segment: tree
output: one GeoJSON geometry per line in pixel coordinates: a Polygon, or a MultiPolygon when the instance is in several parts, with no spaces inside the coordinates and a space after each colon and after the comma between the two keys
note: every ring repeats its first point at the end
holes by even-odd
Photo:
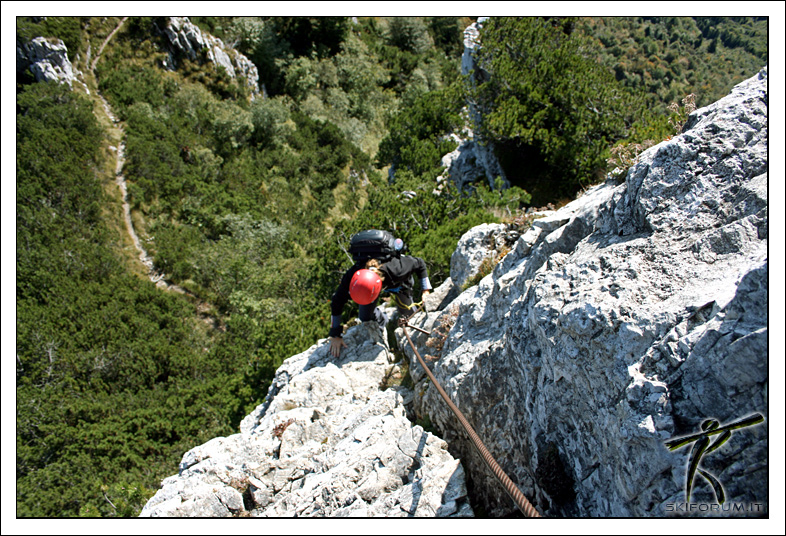
{"type": "Polygon", "coordinates": [[[390,44],[404,51],[411,52],[417,54],[423,54],[433,47],[433,40],[429,34],[427,25],[421,18],[413,17],[391,17],[388,23],[388,40],[390,44]]]}
{"type": "Polygon", "coordinates": [[[280,38],[289,43],[296,56],[307,56],[314,52],[320,57],[328,57],[338,53],[342,42],[345,38],[349,29],[349,19],[345,17],[276,17],[271,20],[276,32],[280,38]]]}
{"type": "Polygon", "coordinates": [[[377,166],[391,165],[411,170],[417,175],[441,168],[441,157],[456,148],[456,143],[446,135],[461,128],[461,108],[463,104],[461,92],[457,84],[444,89],[427,93],[417,97],[411,105],[400,110],[389,122],[389,134],[381,143],[377,158],[377,166]]]}
{"type": "Polygon", "coordinates": [[[430,31],[433,36],[435,42],[435,46],[443,50],[446,55],[458,56],[462,54],[463,50],[463,28],[461,19],[454,17],[430,17],[428,21],[430,31]]]}
{"type": "Polygon", "coordinates": [[[540,191],[551,190],[549,197],[574,191],[580,184],[595,180],[593,174],[604,167],[604,152],[610,142],[621,137],[624,132],[626,107],[624,94],[618,86],[612,71],[598,65],[593,56],[593,43],[572,30],[574,25],[569,19],[517,18],[492,18],[483,25],[480,39],[479,64],[492,75],[474,90],[474,96],[486,112],[481,127],[485,138],[496,143],[500,151],[501,162],[510,180],[536,194],[540,191]]]}

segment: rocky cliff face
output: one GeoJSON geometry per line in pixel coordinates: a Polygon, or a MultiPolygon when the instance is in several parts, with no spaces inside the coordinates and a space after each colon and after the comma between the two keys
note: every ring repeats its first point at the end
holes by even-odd
{"type": "Polygon", "coordinates": [[[254,517],[375,517],[439,517],[470,516],[463,466],[447,452],[447,443],[406,419],[405,402],[413,397],[411,390],[387,385],[400,382],[401,373],[376,323],[367,323],[350,328],[344,337],[349,346],[338,360],[329,356],[325,340],[284,362],[276,374],[266,401],[242,421],[240,434],[215,439],[184,454],[178,475],[168,478],[142,511],[142,517],[178,516],[205,517],[247,516],[254,517]]]}
{"type": "MultiPolygon", "coordinates": [[[[412,322],[434,334],[411,333],[422,355],[430,355],[432,370],[506,472],[542,513],[552,516],[597,517],[684,516],[686,470],[691,445],[671,453],[663,442],[701,431],[703,422],[713,418],[722,426],[756,413],[768,416],[768,335],[767,68],[721,101],[692,113],[683,133],[644,152],[622,182],[607,181],[561,209],[545,213],[524,231],[505,225],[482,225],[464,235],[451,262],[451,278],[428,299],[430,313],[418,313],[412,322]],[[460,286],[476,272],[486,256],[498,261],[492,273],[461,293],[460,286]]],[[[146,516],[471,516],[467,488],[490,517],[516,513],[513,504],[479,458],[414,359],[399,327],[394,341],[408,356],[413,389],[393,385],[402,373],[374,322],[351,327],[344,337],[349,345],[340,359],[330,358],[326,340],[287,360],[278,371],[265,402],[242,422],[240,434],[213,440],[184,454],[178,475],[167,478],[141,514],[146,516]],[[411,423],[415,415],[429,418],[444,440],[411,423]]],[[[743,505],[747,516],[768,515],[768,429],[766,424],[736,430],[722,447],[701,459],[700,468],[723,485],[727,505],[743,505]]],[[[691,502],[718,506],[717,511],[695,510],[694,515],[735,515],[721,509],[705,477],[697,474],[691,502]]]]}
{"type": "MultiPolygon", "coordinates": [[[[438,312],[418,315],[417,323],[427,329],[451,327],[433,367],[436,376],[479,433],[505,470],[543,514],[559,516],[665,516],[685,500],[686,469],[691,445],[671,453],[663,444],[669,438],[700,432],[703,421],[715,418],[722,426],[758,412],[767,417],[768,339],[767,68],[735,88],[727,98],[691,114],[683,133],[644,152],[621,184],[607,182],[557,211],[535,221],[490,274],[438,312]]],[[[739,429],[720,449],[702,459],[701,466],[725,488],[727,504],[758,504],[748,515],[766,515],[768,491],[767,425],[739,429]]],[[[422,369],[412,360],[416,412],[428,415],[472,476],[472,486],[490,515],[503,515],[514,511],[511,502],[489,474],[434,389],[424,382],[422,369]]],[[[506,226],[481,226],[464,235],[451,266],[452,280],[464,281],[484,256],[494,256],[506,226]]],[[[705,479],[698,474],[691,502],[718,503],[705,479]]],[[[434,336],[416,335],[421,354],[433,353],[434,336]]],[[[451,289],[440,289],[436,296],[451,295],[451,289]]],[[[398,330],[399,344],[411,355],[398,330]]]]}

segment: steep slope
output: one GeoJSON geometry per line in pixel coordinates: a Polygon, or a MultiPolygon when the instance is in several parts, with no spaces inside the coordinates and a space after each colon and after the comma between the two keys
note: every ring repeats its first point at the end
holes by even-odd
{"type": "MultiPolygon", "coordinates": [[[[669,439],[700,432],[705,421],[714,419],[721,427],[758,413],[767,419],[767,290],[768,286],[767,125],[767,68],[720,101],[693,113],[683,133],[644,152],[621,184],[608,181],[566,206],[535,221],[531,229],[516,239],[504,225],[480,226],[463,236],[453,262],[452,276],[429,300],[436,312],[418,314],[412,322],[434,333],[414,336],[422,354],[432,354],[433,371],[508,474],[539,510],[550,516],[569,516],[768,515],[768,427],[756,424],[736,431],[720,449],[701,460],[690,502],[707,506],[686,510],[687,448],[672,452],[664,445],[669,439]],[[514,245],[489,276],[457,296],[457,284],[476,272],[482,258],[495,255],[513,239],[514,245]],[[709,485],[713,478],[726,491],[725,507],[709,485]]],[[[265,402],[243,421],[240,434],[214,440],[185,454],[178,475],[168,478],[141,515],[364,516],[471,515],[462,465],[468,466],[472,491],[490,516],[514,514],[513,505],[487,470],[413,358],[410,367],[415,389],[383,388],[395,368],[377,327],[368,322],[347,331],[348,349],[338,361],[329,357],[325,340],[286,361],[277,373],[265,402]],[[427,415],[450,445],[407,421],[405,408],[411,403],[414,414],[427,415]]],[[[412,357],[399,327],[398,344],[412,357]]]]}
{"type": "Polygon", "coordinates": [[[142,517],[181,516],[212,517],[236,516],[393,517],[472,516],[472,511],[467,501],[463,467],[447,451],[447,443],[407,420],[403,396],[411,399],[413,393],[403,388],[380,388],[396,370],[390,351],[374,322],[350,328],[344,337],[349,346],[338,360],[331,357],[325,340],[286,361],[278,370],[265,402],[242,421],[240,434],[215,439],[184,454],[178,474],[163,481],[162,487],[143,509],[142,517]]]}
{"type": "MultiPolygon", "coordinates": [[[[649,149],[629,171],[623,183],[606,182],[556,212],[536,221],[491,273],[440,312],[419,315],[418,321],[426,330],[442,324],[451,327],[433,369],[437,377],[523,492],[548,516],[661,516],[684,511],[687,462],[691,447],[670,452],[663,443],[671,438],[701,432],[704,420],[715,419],[722,426],[757,413],[768,417],[768,334],[767,69],[733,89],[729,97],[692,113],[682,134],[649,149]]],[[[742,516],[768,515],[768,441],[766,424],[736,431],[723,447],[702,459],[700,466],[722,484],[729,504],[743,505],[742,516]]],[[[416,412],[428,414],[456,455],[461,457],[488,512],[501,516],[514,510],[511,503],[490,476],[434,390],[421,383],[422,373],[412,360],[416,397],[416,412]]],[[[466,279],[467,265],[476,268],[481,258],[495,254],[505,226],[470,230],[459,245],[465,256],[452,262],[453,279],[466,279]]],[[[693,510],[697,515],[730,515],[703,476],[698,472],[691,500],[716,510],[693,510]]],[[[418,333],[421,353],[433,353],[434,339],[418,333]]]]}

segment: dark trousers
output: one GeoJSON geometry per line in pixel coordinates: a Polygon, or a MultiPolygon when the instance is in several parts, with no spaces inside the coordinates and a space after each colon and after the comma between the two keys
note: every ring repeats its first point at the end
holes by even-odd
{"type": "MultiPolygon", "coordinates": [[[[374,320],[382,324],[387,319],[384,319],[382,311],[377,305],[377,300],[376,300],[370,304],[364,305],[359,305],[359,312],[358,317],[362,322],[374,320]]],[[[412,305],[412,297],[406,293],[400,292],[395,295],[395,301],[397,306],[398,312],[401,317],[409,317],[412,313],[408,306],[412,305]]]]}

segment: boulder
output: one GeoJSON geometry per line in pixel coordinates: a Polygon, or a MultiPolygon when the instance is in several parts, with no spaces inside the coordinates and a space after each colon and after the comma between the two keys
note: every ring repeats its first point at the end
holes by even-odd
{"type": "MultiPolygon", "coordinates": [[[[610,182],[594,187],[576,200],[538,220],[518,240],[490,274],[438,312],[420,313],[411,322],[429,329],[442,325],[432,336],[410,333],[422,354],[432,354],[434,374],[477,431],[502,467],[543,514],[560,517],[633,517],[674,515],[686,500],[686,470],[691,446],[670,452],[666,440],[701,432],[704,421],[713,420],[724,426],[756,413],[768,417],[768,176],[767,67],[717,103],[692,112],[682,133],[645,151],[621,184],[610,182]]],[[[727,504],[745,505],[747,516],[768,516],[768,448],[767,425],[738,429],[720,449],[703,457],[700,467],[724,486],[727,504]]],[[[416,412],[427,416],[471,474],[478,499],[491,517],[512,514],[516,509],[467,440],[456,419],[418,371],[414,357],[399,328],[399,343],[411,360],[416,412]]],[[[456,283],[483,254],[484,246],[457,249],[450,274],[456,283]]],[[[459,244],[484,244],[487,252],[504,227],[481,226],[468,232],[459,244]]],[[[690,502],[719,506],[708,481],[698,474],[690,502]]],[[[703,516],[741,515],[707,507],[687,514],[703,516]]]]}
{"type": "Polygon", "coordinates": [[[28,43],[21,43],[17,40],[17,56],[16,67],[17,73],[29,68],[35,77],[36,81],[55,81],[68,84],[71,88],[75,77],[71,62],[68,58],[66,45],[59,39],[53,39],[42,37],[36,37],[28,43]]]}
{"type": "Polygon", "coordinates": [[[499,257],[504,256],[509,248],[520,236],[513,226],[505,224],[483,224],[473,228],[461,237],[454,252],[451,257],[450,266],[450,278],[455,285],[460,288],[479,272],[484,261],[497,261],[499,257]]]}
{"type": "Polygon", "coordinates": [[[250,91],[252,100],[259,95],[259,77],[257,68],[247,57],[224,44],[222,40],[211,35],[203,32],[186,17],[170,17],[164,32],[169,41],[171,51],[165,63],[165,67],[171,70],[175,70],[177,63],[177,57],[182,56],[188,57],[192,61],[198,61],[203,58],[217,66],[222,66],[231,79],[240,76],[245,78],[246,84],[250,91]]]}

